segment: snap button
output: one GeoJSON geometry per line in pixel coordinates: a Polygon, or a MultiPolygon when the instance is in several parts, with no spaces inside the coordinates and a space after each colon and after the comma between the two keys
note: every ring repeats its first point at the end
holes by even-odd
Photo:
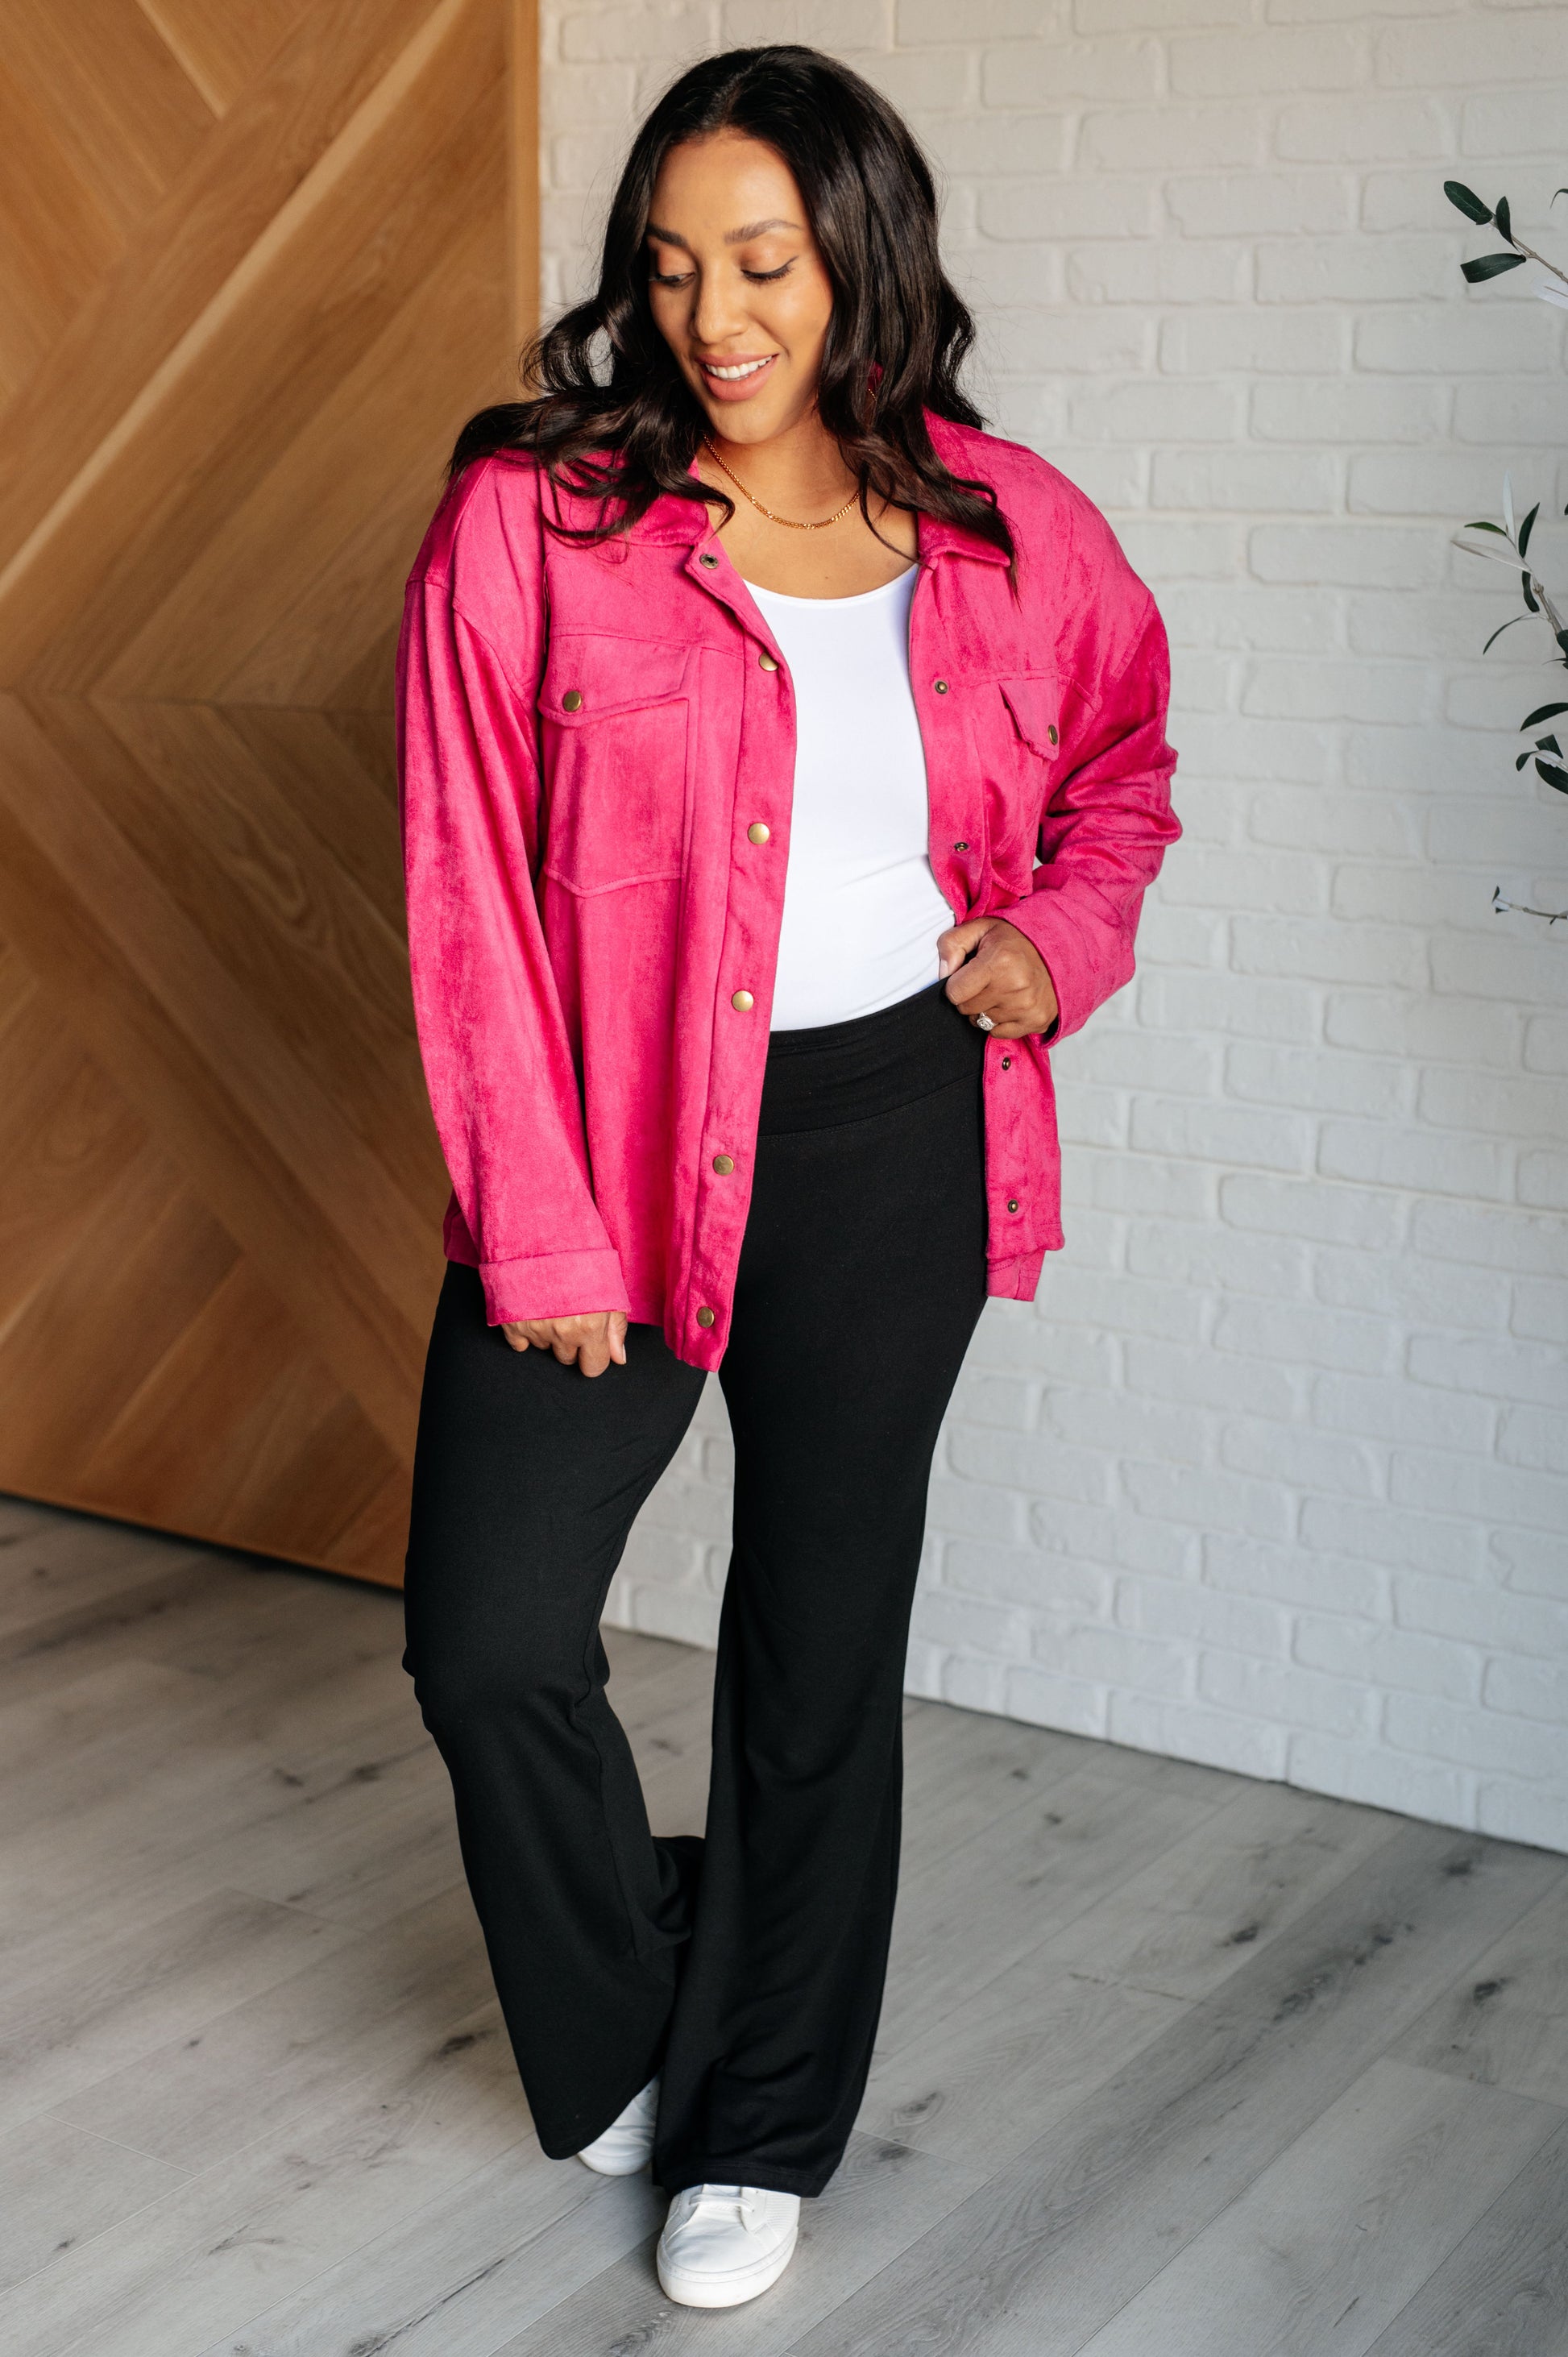
{"type": "Polygon", "coordinates": [[[732,1007],[738,1011],[749,1011],[754,1006],[754,996],[747,990],[742,989],[733,993],[731,1000],[732,1007]]]}
{"type": "Polygon", "coordinates": [[[712,1308],[703,1307],[696,1311],[696,1321],[700,1328],[711,1329],[715,1323],[715,1313],[712,1308]]]}
{"type": "Polygon", "coordinates": [[[1058,732],[1055,724],[1048,724],[1047,731],[1048,740],[1053,746],[1058,743],[1058,732]]]}
{"type": "MultiPolygon", "coordinates": [[[[698,557],[699,564],[705,569],[715,569],[718,563],[718,556],[712,553],[703,553],[698,557]]],[[[709,1322],[713,1320],[710,1314],[709,1322]]]]}
{"type": "Polygon", "coordinates": [[[943,694],[949,692],[949,683],[945,679],[938,678],[934,683],[934,689],[937,694],[943,694]]]}
{"type": "Polygon", "coordinates": [[[1019,1209],[1019,1201],[1015,1199],[1009,1199],[1006,1207],[1010,1213],[1016,1213],[1019,1209]]]}
{"type": "Polygon", "coordinates": [[[961,852],[966,851],[970,846],[967,839],[961,839],[954,843],[953,848],[957,851],[961,852]]]}
{"type": "Polygon", "coordinates": [[[765,650],[758,654],[758,664],[765,672],[775,673],[779,669],[778,662],[765,650]]]}
{"type": "Polygon", "coordinates": [[[747,828],[747,839],[754,845],[764,845],[770,838],[770,828],[763,822],[754,822],[747,828]]]}
{"type": "Polygon", "coordinates": [[[713,1168],[716,1174],[723,1176],[731,1175],[735,1168],[734,1159],[726,1154],[721,1153],[714,1157],[713,1168]]]}
{"type": "Polygon", "coordinates": [[[1012,1060],[1010,1057],[1004,1056],[1001,1060],[1001,1069],[1005,1071],[1010,1069],[1012,1060]]]}
{"type": "Polygon", "coordinates": [[[582,708],[584,701],[583,694],[578,691],[574,689],[566,692],[562,698],[563,706],[564,710],[575,713],[582,708]]]}

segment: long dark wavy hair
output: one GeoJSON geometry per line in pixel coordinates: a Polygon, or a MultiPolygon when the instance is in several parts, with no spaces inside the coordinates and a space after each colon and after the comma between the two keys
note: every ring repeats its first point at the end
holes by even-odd
{"type": "Polygon", "coordinates": [[[596,291],[532,339],[521,370],[534,397],[482,410],[462,428],[450,462],[449,480],[478,458],[509,448],[535,453],[556,487],[598,500],[596,517],[583,529],[552,522],[564,538],[598,542],[630,528],[661,494],[735,511],[728,497],[699,484],[689,471],[707,425],[650,313],[646,234],[656,177],[671,147],[728,129],[768,144],[792,170],[832,285],[832,303],[817,392],[820,415],[858,479],[863,515],[870,496],[965,528],[1014,559],[1014,542],[990,487],[954,476],[933,449],[924,412],[975,427],[983,422],[958,382],[975,334],[972,317],[940,267],[936,190],[927,160],[900,116],[865,81],[832,58],[803,45],[729,50],[689,69],[659,101],[635,137],[610,208],[596,291]]]}

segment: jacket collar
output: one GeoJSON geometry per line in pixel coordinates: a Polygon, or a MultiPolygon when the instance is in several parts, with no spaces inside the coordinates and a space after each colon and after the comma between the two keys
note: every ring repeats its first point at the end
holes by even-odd
{"type": "Polygon", "coordinates": [[[920,515],[918,524],[918,548],[921,560],[926,561],[943,556],[960,556],[1004,567],[1008,561],[1004,552],[963,527],[927,515],[920,515]]]}
{"type": "MultiPolygon", "coordinates": [[[[1004,567],[1009,560],[1002,551],[962,526],[921,515],[918,526],[921,560],[942,555],[957,555],[1004,567]]],[[[983,468],[975,467],[972,429],[966,429],[928,409],[923,415],[936,456],[960,479],[985,480],[983,468]]]]}

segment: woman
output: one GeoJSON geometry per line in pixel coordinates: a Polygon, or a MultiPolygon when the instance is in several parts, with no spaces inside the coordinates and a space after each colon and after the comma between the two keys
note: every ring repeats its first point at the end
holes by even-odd
{"type": "Polygon", "coordinates": [[[421,1416],[407,1582],[408,1668],[453,1780],[465,1864],[542,2147],[615,2173],[651,2164],[671,2201],[658,2262],[671,2298],[718,2308],[765,2290],[790,2257],[800,2204],[832,2177],[863,2096],[882,1996],[899,1848],[901,1676],[937,1431],[986,1294],[1027,1300],[1060,1230],[1047,1039],[1064,1037],[1129,975],[1139,901],[1170,839],[1165,642],[1155,606],[1091,505],[1032,453],[986,437],[956,381],[973,328],[939,265],[931,177],[893,110],[847,69],[805,48],[715,57],[679,80],[638,135],[613,204],[597,293],[542,338],[532,361],[540,397],[472,420],[411,581],[399,673],[411,950],[422,1053],[454,1191],[421,1416]],[[688,1428],[707,1371],[719,1372],[736,1444],[734,1546],[721,1618],[706,1837],[652,1838],[628,1745],[608,1705],[597,1620],[633,1518],[688,1428]]]}

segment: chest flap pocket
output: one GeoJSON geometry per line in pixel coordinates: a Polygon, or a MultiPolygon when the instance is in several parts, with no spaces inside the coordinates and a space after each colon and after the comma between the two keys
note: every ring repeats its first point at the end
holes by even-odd
{"type": "Polygon", "coordinates": [[[1063,679],[1050,673],[1002,678],[997,683],[1018,736],[1040,759],[1055,764],[1059,756],[1065,697],[1063,679]]]}
{"type": "Polygon", "coordinates": [[[596,893],[680,876],[682,871],[687,795],[689,650],[668,642],[569,634],[553,640],[538,699],[546,806],[542,872],[576,894],[596,893]]]}
{"type": "Polygon", "coordinates": [[[983,710],[987,784],[990,856],[996,882],[1001,889],[1016,894],[1028,889],[1045,814],[1062,772],[1061,746],[1066,684],[1058,673],[1045,673],[1001,677],[987,690],[983,710]]]}

